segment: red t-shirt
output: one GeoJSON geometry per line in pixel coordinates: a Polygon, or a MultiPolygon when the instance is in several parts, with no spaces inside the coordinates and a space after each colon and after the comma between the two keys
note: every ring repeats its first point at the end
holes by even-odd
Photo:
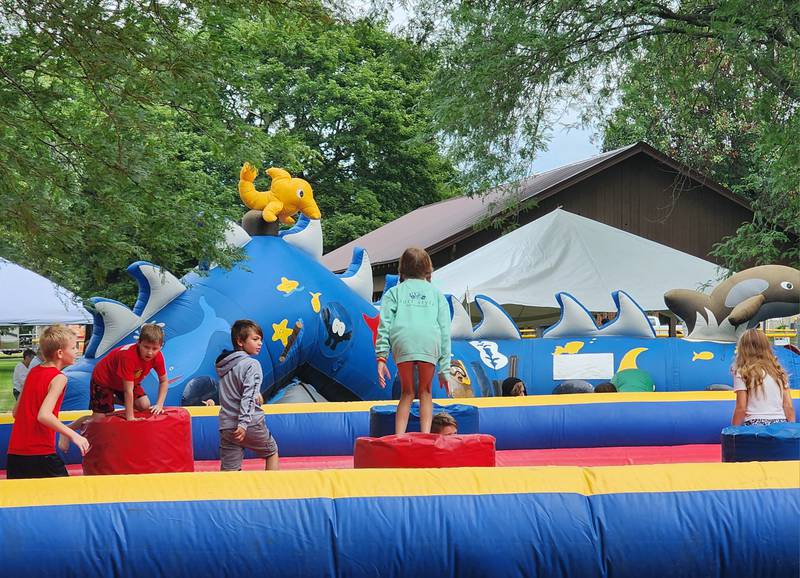
{"type": "Polygon", "coordinates": [[[159,378],[166,374],[164,358],[160,351],[149,361],[145,361],[138,354],[138,348],[136,342],[116,348],[109,352],[95,367],[92,374],[92,381],[100,385],[113,390],[123,391],[123,380],[133,382],[134,386],[139,385],[151,369],[155,369],[159,378]]]}
{"type": "MultiPolygon", "coordinates": [[[[19,399],[16,415],[9,440],[8,453],[16,455],[47,455],[55,453],[55,431],[38,422],[38,414],[41,406],[48,392],[49,386],[52,380],[61,373],[59,369],[52,367],[44,367],[40,365],[30,370],[26,378],[22,393],[19,399]]],[[[53,414],[57,417],[63,400],[65,388],[61,393],[53,409],[53,414]]]]}

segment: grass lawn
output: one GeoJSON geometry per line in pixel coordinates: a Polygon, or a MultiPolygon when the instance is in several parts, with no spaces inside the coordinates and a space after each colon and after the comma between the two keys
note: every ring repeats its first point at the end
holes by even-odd
{"type": "Polygon", "coordinates": [[[21,355],[12,356],[0,355],[0,413],[5,412],[10,412],[13,406],[14,402],[12,391],[12,376],[14,368],[21,359],[21,355]]]}

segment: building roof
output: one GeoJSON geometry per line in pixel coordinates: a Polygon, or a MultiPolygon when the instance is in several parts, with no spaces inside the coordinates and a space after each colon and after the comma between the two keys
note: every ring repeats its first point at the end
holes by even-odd
{"type": "Polygon", "coordinates": [[[485,218],[502,212],[511,198],[520,203],[535,197],[541,200],[626,159],[638,154],[643,153],[710,188],[716,192],[749,209],[747,202],[724,187],[680,163],[643,142],[634,144],[578,161],[526,178],[515,187],[501,186],[484,195],[472,197],[465,196],[449,199],[419,208],[363,236],[340,247],[323,256],[323,265],[336,272],[344,270],[349,266],[354,248],[361,247],[367,250],[373,266],[398,261],[403,250],[409,246],[423,247],[432,253],[472,234],[476,225],[485,218]]]}

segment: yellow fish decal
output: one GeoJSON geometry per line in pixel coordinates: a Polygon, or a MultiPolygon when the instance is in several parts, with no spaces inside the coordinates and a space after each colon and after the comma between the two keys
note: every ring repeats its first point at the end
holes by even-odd
{"type": "Polygon", "coordinates": [[[288,319],[284,319],[278,324],[272,323],[273,330],[272,341],[280,341],[285,348],[288,343],[288,337],[292,334],[293,330],[292,328],[288,328],[288,319]]]}
{"type": "Polygon", "coordinates": [[[319,313],[321,309],[320,298],[321,292],[314,293],[312,292],[308,292],[311,296],[311,304],[312,308],[315,313],[319,313]]]}
{"type": "Polygon", "coordinates": [[[621,371],[627,369],[638,369],[637,364],[637,359],[640,354],[648,350],[649,349],[640,347],[638,348],[634,348],[628,351],[623,357],[620,363],[617,371],[621,371]]]}
{"type": "Polygon", "coordinates": [[[291,280],[285,277],[281,277],[281,283],[276,286],[277,290],[288,295],[295,291],[299,285],[299,281],[291,280]]]}
{"type": "Polygon", "coordinates": [[[693,352],[692,361],[701,360],[711,360],[715,358],[713,352],[707,351],[702,351],[700,352],[693,352]]]}
{"type": "Polygon", "coordinates": [[[584,346],[584,342],[580,341],[571,341],[562,346],[556,346],[554,351],[554,355],[571,354],[575,354],[579,352],[584,346]]]}

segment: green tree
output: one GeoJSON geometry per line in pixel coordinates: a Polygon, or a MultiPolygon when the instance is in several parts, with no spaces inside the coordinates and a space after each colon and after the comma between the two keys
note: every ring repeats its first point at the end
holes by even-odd
{"type": "Polygon", "coordinates": [[[451,170],[432,144],[419,136],[425,118],[414,105],[429,73],[430,54],[385,33],[379,24],[339,22],[316,1],[264,2],[101,2],[84,0],[38,3],[16,0],[0,0],[0,209],[4,225],[0,254],[47,276],[84,297],[96,294],[131,302],[135,286],[123,271],[132,260],[150,260],[180,275],[203,259],[231,265],[238,253],[219,248],[226,217],[239,219],[243,209],[235,190],[242,160],[304,171],[318,191],[331,242],[344,242],[419,204],[440,198],[451,170]]]}
{"type": "Polygon", "coordinates": [[[603,120],[604,148],[611,149],[642,139],[677,159],[707,175],[749,200],[755,207],[754,221],[743,224],[737,234],[719,243],[714,252],[733,270],[781,260],[800,267],[800,196],[797,185],[800,181],[799,150],[792,135],[800,134],[800,116],[792,112],[797,105],[781,91],[752,74],[749,65],[730,58],[715,41],[677,42],[660,37],[647,40],[642,57],[632,64],[621,81],[618,106],[603,120]]]}
{"type": "Polygon", "coordinates": [[[730,176],[719,180],[752,193],[757,215],[749,229],[719,250],[732,265],[744,259],[734,255],[739,244],[751,260],[796,259],[796,253],[771,229],[762,227],[777,217],[789,228],[796,213],[772,210],[797,206],[800,96],[800,4],[791,1],[747,2],[743,0],[686,0],[674,2],[655,0],[566,1],[451,0],[445,3],[442,31],[435,40],[442,49],[441,70],[436,76],[433,93],[436,125],[457,161],[468,167],[471,190],[478,190],[520,175],[545,143],[551,115],[566,101],[582,106],[587,118],[604,118],[618,102],[628,103],[609,120],[607,144],[646,137],[657,146],[676,141],[687,142],[706,123],[719,125],[680,159],[695,168],[711,170],[716,177],[729,170],[730,176]],[[704,155],[713,149],[717,155],[725,148],[719,143],[703,152],[718,135],[744,162],[721,161],[711,167],[704,155]],[[635,119],[628,116],[634,98],[641,102],[635,119]],[[647,112],[657,116],[653,128],[645,124],[647,112]],[[736,108],[749,105],[757,110],[751,116],[736,108]],[[762,245],[759,230],[775,242],[762,245]],[[703,114],[703,104],[710,118],[694,119],[694,115],[703,114]],[[734,86],[738,74],[745,89],[734,86]],[[669,88],[669,99],[659,89],[669,88]],[[648,95],[656,99],[646,107],[648,95]],[[749,156],[747,146],[758,153],[749,156]]]}
{"type": "Polygon", "coordinates": [[[443,158],[434,139],[424,137],[431,120],[426,108],[418,106],[435,67],[435,53],[386,32],[382,24],[362,20],[350,23],[307,22],[301,26],[296,17],[290,16],[251,22],[240,31],[239,43],[248,47],[252,65],[248,68],[256,93],[249,95],[253,107],[247,119],[267,134],[284,130],[315,154],[301,158],[282,153],[263,162],[287,166],[290,170],[303,171],[303,176],[313,183],[323,216],[326,249],[334,248],[418,207],[454,194],[450,184],[456,176],[451,164],[443,158]]]}
{"type": "Polygon", "coordinates": [[[0,208],[5,226],[0,248],[2,254],[49,277],[84,296],[95,294],[130,299],[134,286],[123,272],[126,265],[137,259],[152,260],[180,274],[203,258],[229,264],[234,255],[217,247],[224,225],[223,216],[234,214],[235,170],[224,161],[244,156],[244,152],[280,144],[246,136],[248,127],[239,117],[235,99],[236,85],[225,80],[228,70],[237,68],[236,52],[221,53],[220,35],[230,18],[213,7],[196,4],[136,2],[109,3],[74,0],[46,3],[4,0],[0,4],[0,156],[0,208]]]}

